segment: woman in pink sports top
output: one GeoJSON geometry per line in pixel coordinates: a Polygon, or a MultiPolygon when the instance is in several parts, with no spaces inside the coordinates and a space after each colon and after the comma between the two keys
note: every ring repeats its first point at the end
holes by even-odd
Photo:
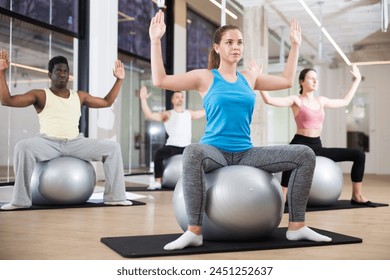
{"type": "MultiPolygon", "coordinates": [[[[318,90],[318,78],[315,69],[306,69],[302,70],[299,76],[300,92],[300,96],[274,97],[270,96],[267,91],[261,91],[262,98],[266,104],[281,107],[291,107],[297,126],[297,131],[290,144],[302,144],[311,147],[317,156],[321,156],[326,157],[336,162],[349,161],[353,162],[351,171],[352,191],[351,204],[375,207],[377,205],[371,202],[362,195],[362,183],[364,174],[365,162],[365,153],[359,149],[341,148],[323,148],[320,137],[325,114],[323,108],[338,108],[347,106],[354,96],[361,80],[361,75],[357,65],[352,65],[352,69],[351,73],[354,77],[353,84],[344,97],[339,99],[332,99],[322,96],[314,96],[315,90],[318,90]]],[[[284,195],[286,195],[288,182],[291,172],[284,172],[282,176],[282,183],[284,195]]],[[[250,70],[261,71],[259,67],[251,60],[249,66],[250,70]]]]}

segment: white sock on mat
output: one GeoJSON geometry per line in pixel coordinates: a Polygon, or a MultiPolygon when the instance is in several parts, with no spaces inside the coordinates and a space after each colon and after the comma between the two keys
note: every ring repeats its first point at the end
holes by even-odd
{"type": "Polygon", "coordinates": [[[178,250],[182,249],[186,247],[197,247],[202,245],[203,243],[203,239],[202,235],[198,235],[188,230],[186,232],[177,239],[175,241],[171,242],[164,246],[164,250],[178,250]]]}
{"type": "Polygon", "coordinates": [[[306,226],[304,226],[304,227],[298,230],[288,230],[286,233],[286,237],[287,239],[292,241],[301,240],[308,240],[318,242],[331,242],[332,240],[331,238],[324,235],[322,235],[312,230],[306,226]]]}
{"type": "Polygon", "coordinates": [[[1,210],[13,210],[25,208],[29,208],[31,206],[20,206],[9,203],[1,206],[1,210]]]}

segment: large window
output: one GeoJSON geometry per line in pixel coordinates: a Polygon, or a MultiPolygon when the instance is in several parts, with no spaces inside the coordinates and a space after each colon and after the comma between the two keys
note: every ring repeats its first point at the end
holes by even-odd
{"type": "MultiPolygon", "coordinates": [[[[154,121],[146,120],[141,109],[139,94],[139,90],[141,86],[146,86],[151,95],[147,102],[152,111],[160,112],[166,110],[168,103],[165,101],[169,93],[152,85],[151,77],[149,28],[151,19],[158,10],[156,1],[148,0],[119,0],[118,4],[118,46],[120,54],[120,59],[123,61],[126,68],[126,77],[122,89],[126,94],[121,95],[122,116],[121,117],[121,146],[125,171],[127,173],[137,173],[140,169],[142,172],[152,170],[154,156],[156,152],[166,142],[166,135],[163,123],[154,121]]],[[[163,57],[167,73],[172,72],[173,64],[173,25],[172,21],[173,1],[168,0],[164,2],[167,7],[164,12],[165,14],[165,21],[167,28],[166,33],[161,40],[163,57]]]]}
{"type": "Polygon", "coordinates": [[[79,34],[79,0],[0,0],[0,8],[11,11],[13,15],[20,15],[41,23],[50,25],[58,29],[61,29],[65,31],[69,31],[76,35],[79,34]]]}
{"type": "MultiPolygon", "coordinates": [[[[68,58],[71,74],[73,73],[74,65],[73,51],[74,41],[73,37],[61,34],[0,14],[0,48],[5,50],[9,53],[11,64],[10,68],[6,73],[6,81],[12,96],[26,92],[32,89],[38,89],[50,86],[47,71],[47,66],[48,62],[52,56],[62,55],[68,58]]],[[[13,153],[15,144],[20,140],[31,137],[39,132],[38,118],[33,106],[25,108],[13,108],[1,106],[0,115],[0,183],[13,181],[13,153]]],[[[69,82],[69,87],[73,88],[73,83],[69,82]]]]}
{"type": "Polygon", "coordinates": [[[151,70],[150,63],[121,53],[120,58],[124,63],[126,70],[126,78],[121,89],[124,94],[119,95],[121,107],[121,147],[124,165],[125,173],[133,173],[138,171],[152,168],[154,155],[158,148],[164,145],[165,141],[165,132],[163,123],[146,120],[141,109],[139,94],[139,90],[141,86],[146,86],[151,95],[148,99],[148,104],[152,111],[158,112],[165,110],[165,91],[152,86],[151,77],[151,70]]]}
{"type": "MultiPolygon", "coordinates": [[[[151,0],[119,0],[118,15],[118,48],[122,51],[137,57],[149,60],[150,58],[150,48],[149,27],[151,18],[153,17],[158,10],[157,5],[151,0]]],[[[166,33],[162,39],[163,55],[165,60],[165,52],[167,35],[166,33]]]]}
{"type": "Polygon", "coordinates": [[[208,64],[208,57],[209,51],[212,45],[214,33],[217,28],[217,26],[212,23],[189,9],[187,9],[187,72],[194,69],[207,68],[208,64]]]}

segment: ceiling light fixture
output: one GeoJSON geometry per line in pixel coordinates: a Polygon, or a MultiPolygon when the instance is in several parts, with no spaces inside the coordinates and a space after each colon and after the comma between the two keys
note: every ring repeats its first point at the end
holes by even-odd
{"type": "Polygon", "coordinates": [[[381,28],[382,32],[387,32],[387,27],[389,23],[388,16],[388,1],[386,0],[381,0],[381,28]]]}
{"type": "Polygon", "coordinates": [[[390,64],[390,61],[371,61],[367,62],[356,62],[353,64],[364,66],[373,65],[377,65],[390,64]]]}
{"type": "Polygon", "coordinates": [[[327,31],[322,25],[320,21],[314,14],[306,4],[303,0],[299,0],[300,3],[305,10],[313,20],[316,24],[319,28],[320,26],[321,31],[327,38],[336,50],[344,60],[348,66],[352,64],[350,61],[341,49],[333,39],[329,33],[327,31]]]}
{"type": "MultiPolygon", "coordinates": [[[[357,62],[351,63],[351,62],[344,53],[324,27],[322,25],[320,21],[314,14],[306,4],[303,0],[298,0],[299,2],[305,10],[313,20],[320,29],[321,31],[327,38],[339,54],[349,66],[353,64],[365,66],[363,65],[375,65],[386,64],[390,64],[390,61],[377,61],[361,62],[357,62]]],[[[382,0],[382,5],[384,2],[387,9],[387,0],[382,0]]],[[[384,19],[384,22],[386,22],[386,28],[388,24],[388,20],[384,19]]]]}
{"type": "Polygon", "coordinates": [[[153,1],[156,5],[157,3],[158,8],[161,9],[165,9],[168,7],[165,5],[165,1],[161,0],[152,0],[152,3],[153,1]]]}
{"type": "Polygon", "coordinates": [[[12,66],[21,68],[34,71],[47,74],[48,72],[47,70],[43,69],[30,66],[22,64],[15,63],[11,62],[10,65],[12,66]]]}
{"type": "Polygon", "coordinates": [[[344,60],[348,66],[352,64],[345,54],[344,53],[333,39],[331,36],[324,27],[321,27],[321,30],[322,32],[327,38],[339,54],[344,60]]]}
{"type": "MultiPolygon", "coordinates": [[[[21,68],[37,72],[44,73],[44,74],[48,74],[48,70],[43,69],[35,67],[22,64],[15,63],[11,62],[10,65],[12,66],[21,68]]],[[[69,79],[72,80],[73,80],[73,76],[71,75],[69,75],[69,79]]]]}
{"type": "Polygon", "coordinates": [[[306,4],[304,1],[300,0],[299,1],[301,5],[302,5],[305,10],[313,20],[319,28],[320,26],[321,28],[321,24],[322,25],[320,21],[314,14],[306,4]]]}
{"type": "MultiPolygon", "coordinates": [[[[237,19],[238,18],[237,15],[236,15],[228,9],[225,8],[225,13],[232,17],[233,19],[237,19]]],[[[218,2],[215,0],[210,0],[210,2],[214,4],[216,6],[222,10],[222,5],[218,2]]]]}
{"type": "Polygon", "coordinates": [[[165,4],[165,0],[157,0],[157,4],[159,8],[164,8],[165,4]]]}
{"type": "Polygon", "coordinates": [[[122,22],[133,21],[135,20],[135,18],[128,15],[120,11],[118,11],[118,15],[123,18],[118,19],[118,22],[122,22]]]}

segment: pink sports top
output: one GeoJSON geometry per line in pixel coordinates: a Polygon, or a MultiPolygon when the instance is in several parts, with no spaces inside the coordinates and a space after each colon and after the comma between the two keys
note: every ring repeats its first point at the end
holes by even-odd
{"type": "Polygon", "coordinates": [[[302,99],[302,104],[298,113],[295,117],[296,124],[298,129],[320,129],[322,126],[324,120],[325,114],[323,107],[323,106],[317,110],[315,110],[311,109],[304,105],[303,101],[302,99]]]}

